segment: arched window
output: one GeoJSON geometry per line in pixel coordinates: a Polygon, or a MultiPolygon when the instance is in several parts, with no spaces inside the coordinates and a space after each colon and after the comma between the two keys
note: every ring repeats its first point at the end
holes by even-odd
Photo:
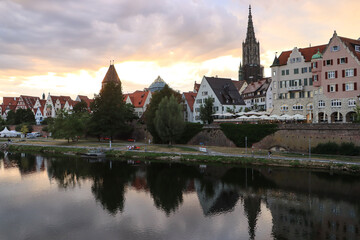
{"type": "Polygon", "coordinates": [[[295,110],[303,110],[303,105],[299,104],[294,104],[296,105],[293,105],[292,109],[295,110]]]}

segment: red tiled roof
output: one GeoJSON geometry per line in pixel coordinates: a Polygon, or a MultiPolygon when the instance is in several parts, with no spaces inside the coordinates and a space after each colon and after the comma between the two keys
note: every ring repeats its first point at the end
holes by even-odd
{"type": "Polygon", "coordinates": [[[26,107],[26,108],[31,109],[33,109],[33,107],[38,99],[40,100],[40,98],[39,97],[29,96],[21,95],[20,97],[22,98],[26,107]]]}
{"type": "Polygon", "coordinates": [[[93,99],[89,99],[87,96],[79,95],[78,94],[78,99],[79,97],[80,101],[83,101],[87,103],[88,108],[90,108],[90,105],[93,101],[93,99]]]}
{"type": "Polygon", "coordinates": [[[261,80],[254,82],[250,83],[245,89],[242,94],[246,94],[250,93],[255,92],[262,86],[266,83],[267,79],[261,79],[261,80]]]}
{"type": "Polygon", "coordinates": [[[185,99],[187,102],[189,106],[191,111],[193,111],[193,107],[197,93],[193,92],[185,92],[183,93],[185,98],[185,99]]]}
{"type": "Polygon", "coordinates": [[[149,92],[150,91],[135,91],[134,93],[128,94],[132,103],[135,108],[143,107],[148,96],[149,92]]]}
{"type": "Polygon", "coordinates": [[[235,87],[239,92],[240,90],[246,81],[244,80],[236,81],[234,80],[232,81],[235,87]]]}
{"type": "MultiPolygon", "coordinates": [[[[311,61],[312,56],[317,53],[318,49],[322,53],[325,49],[327,45],[325,44],[326,45],[322,45],[305,48],[300,48],[298,49],[299,51],[305,59],[305,62],[307,62],[311,61]]],[[[288,50],[290,51],[285,51],[281,53],[278,59],[279,59],[279,65],[286,65],[289,57],[292,52],[292,50],[288,50]]]]}
{"type": "Polygon", "coordinates": [[[340,37],[339,35],[339,37],[341,40],[348,48],[358,59],[359,61],[360,59],[360,52],[356,52],[355,49],[355,45],[359,45],[360,47],[360,40],[356,40],[343,37],[340,37]]]}
{"type": "Polygon", "coordinates": [[[3,97],[3,104],[6,108],[6,106],[14,105],[16,106],[18,102],[19,98],[17,97],[3,97]]]}

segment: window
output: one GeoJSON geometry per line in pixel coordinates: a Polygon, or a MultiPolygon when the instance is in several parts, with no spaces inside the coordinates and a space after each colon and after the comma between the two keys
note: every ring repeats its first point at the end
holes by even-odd
{"type": "Polygon", "coordinates": [[[354,69],[346,69],[345,72],[345,77],[353,77],[354,75],[354,69]]]}
{"type": "Polygon", "coordinates": [[[299,69],[297,68],[294,69],[294,74],[298,74],[299,73],[299,69]]]}
{"type": "Polygon", "coordinates": [[[333,99],[332,101],[331,99],[331,107],[341,107],[341,100],[337,99],[333,99]]]}
{"type": "Polygon", "coordinates": [[[318,107],[320,108],[324,108],[325,106],[325,101],[321,100],[319,100],[318,103],[318,107]]]}
{"type": "Polygon", "coordinates": [[[202,94],[202,96],[207,96],[208,94],[208,92],[207,91],[203,91],[202,94]]]}
{"type": "Polygon", "coordinates": [[[304,98],[305,96],[305,92],[299,92],[299,98],[304,98]]]}
{"type": "Polygon", "coordinates": [[[202,99],[198,99],[197,98],[196,103],[201,104],[202,103],[202,99]]]}
{"type": "Polygon", "coordinates": [[[286,70],[286,75],[289,75],[289,69],[286,70]]]}
{"type": "Polygon", "coordinates": [[[313,62],[312,65],[313,70],[315,68],[317,68],[317,62],[313,62]]]}
{"type": "Polygon", "coordinates": [[[347,58],[346,57],[338,59],[338,64],[343,64],[347,63],[347,58]]]}
{"type": "Polygon", "coordinates": [[[302,68],[302,73],[307,73],[308,68],[307,67],[303,67],[305,68],[302,68]]]}
{"type": "Polygon", "coordinates": [[[304,80],[304,86],[307,86],[308,82],[306,77],[304,80]]]}
{"type": "Polygon", "coordinates": [[[290,92],[290,99],[294,99],[295,97],[295,93],[294,92],[290,92]]]}
{"type": "Polygon", "coordinates": [[[334,79],[336,74],[335,75],[335,71],[331,71],[327,72],[327,78],[330,79],[334,79]]]}
{"type": "Polygon", "coordinates": [[[339,51],[340,47],[339,49],[339,46],[332,46],[331,51],[334,52],[339,51]]]}
{"type": "Polygon", "coordinates": [[[307,96],[308,98],[312,98],[313,96],[313,92],[311,91],[307,91],[307,96]]]}
{"type": "Polygon", "coordinates": [[[354,83],[346,83],[345,86],[345,91],[353,91],[354,89],[354,83]]]}
{"type": "Polygon", "coordinates": [[[299,104],[294,104],[296,105],[293,105],[292,109],[293,107],[293,110],[303,110],[303,105],[299,104]]]}
{"type": "Polygon", "coordinates": [[[277,88],[277,84],[276,83],[278,82],[274,81],[273,84],[273,88],[276,89],[277,88]]]}
{"type": "Polygon", "coordinates": [[[200,108],[195,108],[195,112],[200,112],[200,108]]]}
{"type": "Polygon", "coordinates": [[[282,88],[283,82],[284,81],[280,81],[279,84],[280,84],[279,88],[282,88]]]}
{"type": "Polygon", "coordinates": [[[309,85],[312,86],[313,84],[313,79],[311,78],[309,78],[309,85]]]}
{"type": "Polygon", "coordinates": [[[356,106],[356,102],[355,99],[349,99],[348,102],[348,106],[351,107],[352,107],[356,106]]]}
{"type": "Polygon", "coordinates": [[[275,78],[276,75],[276,71],[273,71],[273,75],[275,78]]]}
{"type": "Polygon", "coordinates": [[[314,75],[313,78],[314,81],[318,81],[318,75],[314,75]]]}
{"type": "Polygon", "coordinates": [[[283,75],[285,75],[285,70],[282,70],[281,73],[283,75]]]}
{"type": "Polygon", "coordinates": [[[333,60],[332,59],[330,60],[324,60],[324,66],[333,65],[333,60]]]}
{"type": "Polygon", "coordinates": [[[355,45],[355,50],[356,52],[360,52],[360,45],[355,45]]]}
{"type": "Polygon", "coordinates": [[[334,84],[330,85],[329,86],[329,92],[335,92],[336,90],[336,85],[334,84]]]}
{"type": "Polygon", "coordinates": [[[288,111],[288,106],[286,105],[282,105],[280,108],[280,110],[284,112],[288,111]]]}

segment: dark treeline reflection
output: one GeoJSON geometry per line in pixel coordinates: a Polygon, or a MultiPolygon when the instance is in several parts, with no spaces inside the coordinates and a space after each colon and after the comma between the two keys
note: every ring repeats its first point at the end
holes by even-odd
{"type": "Polygon", "coordinates": [[[22,174],[30,174],[36,171],[48,171],[49,180],[55,180],[60,188],[71,189],[80,186],[84,180],[90,181],[93,195],[103,208],[111,214],[121,213],[124,208],[126,193],[129,189],[148,192],[156,208],[160,209],[167,215],[176,214],[183,202],[183,194],[196,194],[198,198],[204,217],[213,217],[231,212],[237,207],[242,207],[247,220],[249,239],[255,239],[258,227],[258,220],[263,208],[268,209],[272,217],[272,235],[274,239],[360,239],[359,230],[360,208],[360,188],[359,177],[328,172],[287,169],[249,168],[233,166],[201,165],[189,165],[177,163],[157,163],[126,161],[93,161],[84,159],[66,158],[49,158],[20,154],[3,155],[4,168],[17,167],[22,174]]]}

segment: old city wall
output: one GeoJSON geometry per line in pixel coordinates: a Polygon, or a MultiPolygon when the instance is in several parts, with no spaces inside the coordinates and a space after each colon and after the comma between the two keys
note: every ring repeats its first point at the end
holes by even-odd
{"type": "Polygon", "coordinates": [[[330,141],[338,143],[347,142],[351,142],[360,147],[360,124],[279,124],[279,130],[275,133],[266,137],[259,142],[253,145],[254,147],[262,149],[270,149],[276,147],[284,148],[288,150],[304,152],[309,150],[309,141],[312,148],[321,143],[325,143],[330,141]]]}
{"type": "Polygon", "coordinates": [[[201,143],[207,146],[219,146],[236,147],[236,145],[230,140],[229,140],[221,130],[219,126],[214,126],[210,127],[204,127],[203,130],[193,137],[188,143],[190,145],[198,145],[201,143]]]}

